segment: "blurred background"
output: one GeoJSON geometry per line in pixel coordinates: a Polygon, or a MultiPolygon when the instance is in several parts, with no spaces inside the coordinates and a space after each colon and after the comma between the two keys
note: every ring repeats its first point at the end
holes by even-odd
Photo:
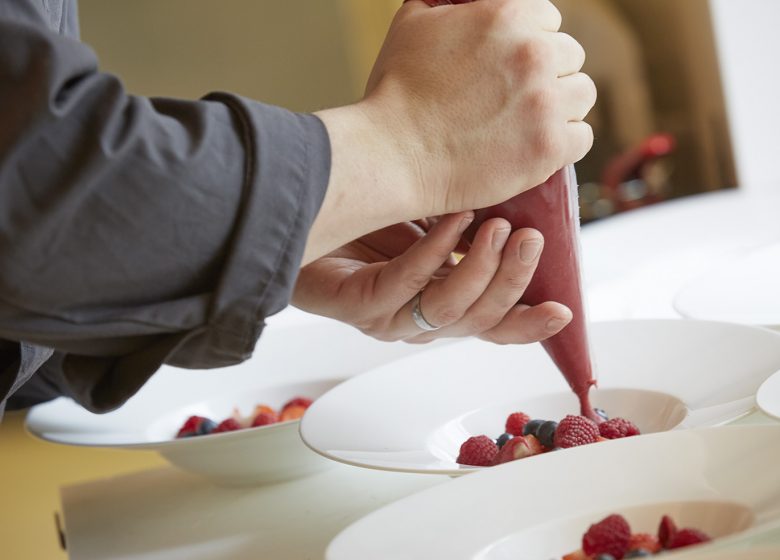
{"type": "MultiPolygon", "coordinates": [[[[581,189],[582,219],[586,222],[648,204],[693,193],[732,187],[737,183],[709,0],[645,0],[556,0],[564,18],[564,29],[583,43],[589,55],[585,68],[599,87],[599,102],[589,118],[597,136],[593,151],[577,166],[581,189]]],[[[390,21],[399,4],[398,0],[302,0],[293,4],[265,1],[225,0],[216,11],[213,3],[200,0],[133,1],[81,0],[82,38],[96,49],[104,69],[121,75],[130,91],[142,94],[195,98],[215,89],[227,90],[297,110],[310,111],[358,99],[390,21]]]]}

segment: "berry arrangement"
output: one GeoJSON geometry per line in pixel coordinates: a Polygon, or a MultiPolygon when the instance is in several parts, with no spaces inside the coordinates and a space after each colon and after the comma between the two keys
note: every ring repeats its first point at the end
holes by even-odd
{"type": "Polygon", "coordinates": [[[457,461],[460,465],[477,466],[491,466],[559,449],[564,449],[611,439],[616,439],[638,435],[641,431],[631,421],[621,418],[609,419],[603,411],[597,409],[596,414],[605,420],[599,424],[584,416],[568,415],[559,422],[540,419],[532,419],[524,412],[514,412],[506,418],[504,433],[494,439],[486,435],[472,436],[461,445],[457,461]]]}
{"type": "Polygon", "coordinates": [[[562,560],[617,560],[648,557],[671,550],[711,541],[711,537],[696,528],[677,528],[673,520],[667,514],[662,517],[656,535],[645,533],[633,533],[627,520],[619,514],[612,514],[590,527],[583,536],[581,549],[564,556],[562,560]]]}
{"type": "Polygon", "coordinates": [[[227,432],[273,424],[288,421],[300,419],[311,404],[313,400],[303,397],[295,397],[284,404],[278,412],[269,406],[262,404],[256,406],[252,414],[247,417],[242,416],[239,411],[235,408],[232,416],[218,423],[209,418],[201,416],[191,416],[186,420],[177,433],[176,438],[182,438],[227,432]]]}

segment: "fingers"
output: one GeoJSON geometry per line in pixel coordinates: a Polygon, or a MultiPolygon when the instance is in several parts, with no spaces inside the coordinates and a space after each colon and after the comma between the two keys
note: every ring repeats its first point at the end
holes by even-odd
{"type": "Polygon", "coordinates": [[[564,305],[554,302],[547,302],[531,307],[517,303],[530,283],[543,249],[543,238],[538,231],[531,229],[518,230],[510,235],[501,249],[497,249],[501,242],[504,228],[508,225],[502,218],[487,221],[478,231],[470,251],[445,279],[431,283],[421,296],[420,309],[428,323],[442,327],[435,331],[421,331],[411,319],[411,303],[399,311],[396,331],[410,333],[400,337],[411,343],[425,343],[439,338],[450,337],[476,336],[500,344],[524,344],[546,339],[560,332],[572,319],[571,311],[564,305]]]}
{"type": "Polygon", "coordinates": [[[570,35],[561,32],[549,33],[549,39],[553,46],[557,61],[556,66],[558,70],[558,77],[563,77],[578,73],[582,68],[585,62],[586,56],[584,48],[570,35]]]}
{"type": "Polygon", "coordinates": [[[562,95],[564,116],[568,121],[582,121],[595,104],[597,97],[597,92],[596,87],[593,81],[587,74],[581,73],[577,73],[560,78],[557,83],[562,95]]]}
{"type": "Polygon", "coordinates": [[[462,234],[474,218],[474,213],[469,211],[445,216],[434,225],[429,232],[405,252],[391,261],[383,268],[376,281],[375,290],[375,300],[381,303],[383,309],[391,309],[395,312],[409,301],[430,282],[432,277],[445,265],[449,263],[454,249],[457,245],[462,234]]]}
{"type": "Polygon", "coordinates": [[[539,305],[531,307],[519,305],[509,311],[498,325],[478,335],[482,339],[499,344],[524,344],[544,340],[560,332],[572,320],[572,313],[567,307],[555,302],[546,302],[539,305]]]}
{"type": "Polygon", "coordinates": [[[574,163],[581,160],[590,150],[593,144],[594,138],[593,131],[590,125],[583,121],[575,121],[567,123],[567,134],[568,140],[565,161],[568,163],[574,163]]]}
{"type": "MultiPolygon", "coordinates": [[[[420,304],[427,321],[435,326],[444,327],[461,321],[471,306],[481,298],[493,280],[502,260],[503,251],[511,232],[511,225],[505,219],[498,218],[487,221],[480,227],[476,235],[471,249],[444,281],[433,284],[423,292],[420,304]]],[[[400,316],[401,320],[406,321],[407,314],[402,310],[400,316]]],[[[514,304],[518,300],[513,300],[507,308],[514,304]]]]}

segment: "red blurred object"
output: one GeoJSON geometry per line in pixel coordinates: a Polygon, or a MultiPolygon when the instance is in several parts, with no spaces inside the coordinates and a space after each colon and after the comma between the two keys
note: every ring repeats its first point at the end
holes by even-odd
{"type": "Polygon", "coordinates": [[[657,193],[649,191],[639,198],[628,198],[622,194],[622,186],[636,180],[645,181],[649,167],[659,159],[672,153],[676,146],[675,136],[665,133],[658,133],[648,137],[637,146],[615,157],[606,165],[602,174],[601,181],[604,188],[604,195],[612,201],[616,212],[624,211],[664,200],[657,193]]]}

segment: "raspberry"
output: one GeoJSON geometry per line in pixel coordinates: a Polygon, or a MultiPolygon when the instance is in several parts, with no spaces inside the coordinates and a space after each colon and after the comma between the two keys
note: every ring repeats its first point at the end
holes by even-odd
{"type": "Polygon", "coordinates": [[[677,531],[676,523],[667,515],[664,515],[662,518],[658,528],[658,539],[663,549],[669,547],[669,543],[677,531]]]}
{"type": "Polygon", "coordinates": [[[594,556],[601,554],[610,554],[617,560],[621,560],[627,551],[631,535],[630,527],[627,521],[621,515],[613,514],[590,527],[583,537],[582,544],[582,549],[587,555],[594,556]]]}
{"type": "Polygon", "coordinates": [[[646,533],[637,533],[631,535],[628,547],[628,551],[632,551],[642,549],[654,554],[661,550],[660,542],[656,536],[646,533]]]}
{"type": "Polygon", "coordinates": [[[599,429],[600,435],[608,439],[616,439],[633,436],[640,435],[640,431],[635,424],[628,420],[616,417],[600,424],[599,429]]]}
{"type": "Polygon", "coordinates": [[[268,425],[276,423],[278,421],[278,417],[274,414],[270,414],[266,412],[261,412],[256,414],[251,423],[251,427],[256,427],[268,425]]]}
{"type": "Polygon", "coordinates": [[[689,528],[684,528],[677,531],[670,540],[667,547],[669,549],[674,549],[681,548],[710,541],[711,539],[707,534],[697,529],[689,528]]]}
{"type": "Polygon", "coordinates": [[[535,436],[529,435],[527,436],[517,436],[507,442],[498,453],[494,460],[494,464],[499,464],[539,454],[544,452],[543,447],[535,436]]]}
{"type": "Polygon", "coordinates": [[[522,436],[525,425],[530,421],[530,417],[526,414],[522,412],[516,412],[509,415],[506,420],[505,427],[505,432],[513,435],[514,436],[522,436]]]}
{"type": "Polygon", "coordinates": [[[220,433],[234,431],[242,429],[242,427],[236,419],[231,417],[223,421],[214,429],[212,433],[220,433]]]}
{"type": "Polygon", "coordinates": [[[492,465],[497,454],[498,450],[496,443],[490,438],[484,435],[469,437],[461,446],[457,460],[458,464],[474,466],[488,466],[492,465]]]}
{"type": "Polygon", "coordinates": [[[208,418],[194,415],[189,417],[178,431],[176,438],[181,438],[208,434],[212,432],[216,426],[214,422],[208,418]]]}
{"type": "Polygon", "coordinates": [[[589,419],[582,416],[567,415],[559,424],[554,437],[555,446],[561,448],[569,448],[596,442],[599,435],[599,429],[596,423],[589,419]]]}

